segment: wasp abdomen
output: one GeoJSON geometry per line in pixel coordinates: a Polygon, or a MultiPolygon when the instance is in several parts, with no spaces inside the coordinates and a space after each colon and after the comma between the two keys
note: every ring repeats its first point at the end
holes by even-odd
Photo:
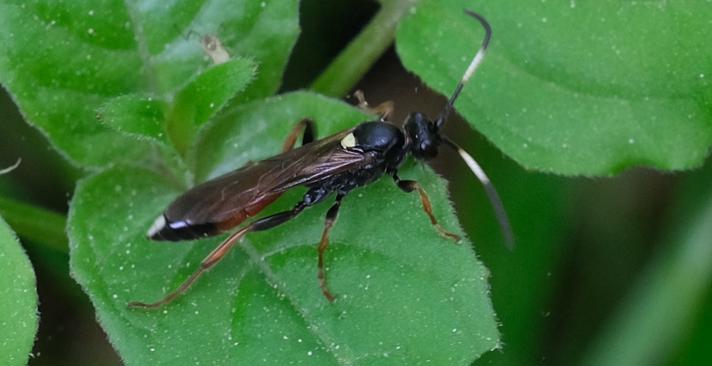
{"type": "Polygon", "coordinates": [[[161,214],[154,222],[147,234],[150,239],[160,241],[172,241],[191,240],[214,235],[219,233],[217,226],[209,223],[205,224],[191,224],[184,221],[168,221],[165,216],[161,214]]]}

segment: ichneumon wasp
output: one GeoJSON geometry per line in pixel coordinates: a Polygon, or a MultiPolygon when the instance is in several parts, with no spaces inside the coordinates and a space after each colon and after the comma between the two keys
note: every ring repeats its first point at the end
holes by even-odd
{"type": "MultiPolygon", "coordinates": [[[[382,116],[379,120],[364,122],[352,128],[315,141],[313,121],[306,119],[301,121],[287,138],[281,154],[246,166],[196,186],[174,200],[148,231],[148,236],[154,240],[174,241],[195,239],[219,234],[237,226],[248,218],[256,215],[286,191],[298,186],[306,186],[308,190],[292,209],[258,219],[234,232],[208,255],[201,263],[199,268],[176,289],[155,303],[132,302],[128,306],[142,308],[156,308],[168,304],[187,291],[199,277],[219,262],[247,233],[266,230],[289,221],[307,208],[321,202],[335,194],[335,201],[327,212],[325,225],[318,248],[318,268],[317,275],[323,295],[331,302],[336,298],[328,288],[323,256],[329,244],[329,234],[335,222],[343,198],[354,189],[371,183],[385,175],[390,175],[399,188],[405,192],[418,191],[425,212],[433,225],[441,235],[457,241],[459,237],[440,226],[432,212],[430,201],[427,194],[416,181],[399,179],[398,170],[408,154],[419,160],[427,160],[436,157],[441,145],[454,149],[484,186],[495,211],[507,243],[511,247],[514,241],[509,221],[497,192],[480,166],[469,154],[440,132],[464,86],[482,62],[490,41],[492,32],[489,23],[479,14],[465,9],[465,13],[478,20],[486,32],[481,45],[444,108],[433,121],[421,113],[413,112],[407,118],[402,129],[386,121],[392,106],[386,103],[372,110],[382,116]],[[300,132],[303,136],[301,147],[293,148],[300,132]]],[[[361,108],[368,108],[362,95],[358,95],[361,108]]]]}

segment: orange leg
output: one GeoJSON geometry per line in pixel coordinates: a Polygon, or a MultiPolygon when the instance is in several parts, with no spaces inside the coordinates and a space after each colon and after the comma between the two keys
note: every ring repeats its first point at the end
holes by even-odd
{"type": "Polygon", "coordinates": [[[315,128],[314,123],[311,119],[305,118],[296,125],[288,136],[283,145],[283,152],[285,152],[293,149],[299,134],[302,134],[302,145],[306,144],[313,141],[315,137],[315,128]]]}
{"type": "Polygon", "coordinates": [[[387,101],[380,104],[374,108],[370,108],[369,104],[365,99],[364,93],[360,90],[356,90],[353,94],[358,102],[357,106],[364,111],[368,113],[379,115],[381,120],[387,120],[393,112],[394,108],[394,103],[391,101],[387,101]]]}
{"type": "Polygon", "coordinates": [[[450,239],[458,242],[462,239],[457,235],[446,230],[438,223],[432,211],[432,206],[429,197],[423,188],[416,181],[408,180],[401,180],[398,176],[394,174],[393,177],[399,188],[405,192],[411,192],[417,189],[422,203],[423,209],[428,216],[432,224],[436,229],[440,235],[447,239],[450,239]]]}
{"type": "Polygon", "coordinates": [[[319,284],[323,294],[329,302],[333,302],[336,297],[332,294],[328,288],[326,272],[324,262],[324,256],[329,244],[329,234],[337,218],[340,205],[343,195],[338,195],[335,202],[327,212],[325,221],[325,225],[318,250],[318,274],[319,284]]]}
{"type": "Polygon", "coordinates": [[[131,308],[135,308],[154,309],[159,308],[172,302],[190,289],[191,286],[205,273],[218,263],[243,236],[250,232],[266,230],[288,221],[298,215],[307,205],[303,202],[299,202],[292,210],[280,212],[258,220],[232,234],[209,254],[201,263],[199,268],[177,288],[158,301],[152,303],[132,302],[127,305],[131,308]]]}

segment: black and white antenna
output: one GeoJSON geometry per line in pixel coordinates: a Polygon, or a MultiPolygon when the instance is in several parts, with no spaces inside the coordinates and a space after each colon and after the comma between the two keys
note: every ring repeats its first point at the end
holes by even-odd
{"type": "Polygon", "coordinates": [[[505,245],[509,250],[513,250],[515,246],[515,240],[510,221],[506,212],[503,204],[494,186],[484,171],[474,158],[465,150],[444,136],[443,141],[457,152],[466,164],[482,184],[495,213],[505,240],[505,245]]]}
{"type": "Polygon", "coordinates": [[[6,174],[11,172],[17,168],[21,163],[22,159],[20,158],[18,158],[16,162],[12,165],[6,168],[0,169],[0,175],[6,174]]]}
{"type": "Polygon", "coordinates": [[[464,86],[472,76],[483,60],[490,42],[492,35],[492,30],[490,25],[486,19],[479,14],[469,10],[465,10],[465,13],[473,17],[479,21],[484,29],[485,33],[484,38],[481,45],[454,91],[448,102],[435,120],[435,125],[437,129],[440,129],[447,119],[451,111],[454,107],[454,103],[459,96],[464,86]]]}
{"type": "MultiPolygon", "coordinates": [[[[446,145],[455,150],[485,188],[489,200],[494,210],[503,234],[507,248],[513,250],[515,245],[515,241],[510,222],[498,193],[489,178],[481,167],[473,157],[450,139],[443,137],[442,139],[446,145]]],[[[443,109],[440,113],[435,121],[435,127],[439,130],[448,118],[450,113],[454,108],[454,104],[465,85],[470,79],[481,64],[484,58],[492,36],[492,30],[490,25],[484,17],[477,13],[465,9],[465,13],[473,17],[480,22],[485,32],[484,38],[480,47],[456,87],[452,95],[443,109]]]]}

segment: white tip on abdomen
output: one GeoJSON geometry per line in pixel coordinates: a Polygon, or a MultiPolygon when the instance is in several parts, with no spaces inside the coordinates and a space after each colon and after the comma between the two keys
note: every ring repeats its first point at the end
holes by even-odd
{"type": "Polygon", "coordinates": [[[166,221],[164,215],[160,215],[154,222],[149,229],[147,233],[148,237],[154,237],[156,233],[157,233],[164,229],[166,224],[166,221]]]}

